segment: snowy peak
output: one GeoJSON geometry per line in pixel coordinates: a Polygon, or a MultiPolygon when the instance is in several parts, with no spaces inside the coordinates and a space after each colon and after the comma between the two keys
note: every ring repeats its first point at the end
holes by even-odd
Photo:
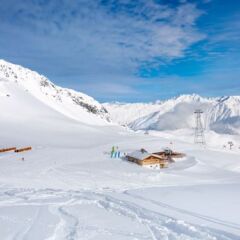
{"type": "Polygon", "coordinates": [[[196,94],[191,94],[193,95],[182,95],[167,100],[163,100],[163,101],[158,100],[153,103],[152,102],[148,103],[105,103],[104,105],[107,109],[111,116],[112,120],[119,123],[123,125],[128,125],[139,119],[144,117],[151,118],[150,114],[152,116],[154,112],[154,116],[156,117],[156,113],[162,114],[173,110],[173,109],[176,105],[185,103],[188,104],[193,104],[199,106],[199,105],[207,103],[211,101],[210,99],[204,98],[196,94]]]}
{"type": "Polygon", "coordinates": [[[13,64],[0,59],[0,81],[2,89],[4,84],[11,83],[15,84],[26,91],[45,104],[67,116],[82,122],[97,124],[103,124],[109,121],[109,116],[106,109],[98,102],[91,97],[85,94],[69,89],[64,88],[57,86],[44,76],[39,74],[36,72],[18,65],[13,64]]]}
{"type": "Polygon", "coordinates": [[[238,101],[239,103],[240,99],[240,96],[223,96],[218,98],[218,102],[227,102],[238,101]]]}
{"type": "Polygon", "coordinates": [[[181,101],[186,101],[184,102],[189,101],[187,102],[191,101],[195,101],[198,102],[204,99],[200,96],[196,94],[190,94],[192,95],[185,94],[183,95],[181,95],[175,98],[175,100],[183,102],[181,101]]]}
{"type": "Polygon", "coordinates": [[[184,95],[181,95],[175,99],[179,102],[208,102],[212,100],[213,99],[205,98],[204,98],[197,94],[188,94],[184,95]]]}
{"type": "Polygon", "coordinates": [[[225,97],[222,97],[218,98],[216,104],[214,104],[211,108],[207,109],[206,116],[206,124],[208,128],[213,130],[219,133],[238,134],[240,131],[240,97],[238,96],[229,96],[225,97]]]}
{"type": "Polygon", "coordinates": [[[194,118],[194,109],[201,108],[204,112],[203,116],[204,126],[219,133],[225,133],[238,134],[240,131],[240,96],[233,96],[213,98],[205,98],[195,94],[183,95],[164,101],[157,101],[154,103],[148,103],[124,104],[120,105],[114,104],[104,104],[110,113],[112,119],[122,124],[128,125],[130,127],[135,130],[173,130],[187,128],[194,128],[195,123],[194,118]]]}

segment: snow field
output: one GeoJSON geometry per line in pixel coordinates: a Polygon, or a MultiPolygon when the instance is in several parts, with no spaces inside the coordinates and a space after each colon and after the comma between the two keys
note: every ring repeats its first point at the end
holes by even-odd
{"type": "Polygon", "coordinates": [[[160,239],[182,239],[186,240],[191,239],[218,240],[239,239],[236,235],[231,234],[204,226],[202,227],[186,223],[150,209],[135,203],[138,198],[131,201],[112,197],[111,194],[85,191],[66,191],[49,189],[41,190],[24,189],[20,190],[13,189],[9,190],[5,189],[1,194],[1,200],[4,200],[0,208],[2,223],[8,227],[1,231],[1,236],[5,239],[60,239],[160,239]],[[18,212],[17,216],[14,212],[18,212]]]}
{"type": "MultiPolygon", "coordinates": [[[[187,157],[178,161],[168,169],[160,170],[149,170],[120,159],[111,159],[107,153],[112,148],[110,143],[81,148],[81,137],[79,137],[78,146],[65,148],[59,147],[57,141],[55,147],[34,147],[33,151],[17,155],[13,153],[2,154],[0,159],[1,163],[0,178],[1,185],[0,212],[1,225],[5,228],[0,232],[5,239],[139,239],[227,239],[239,239],[239,215],[235,213],[238,208],[238,201],[240,197],[237,190],[240,182],[240,174],[235,170],[239,164],[239,154],[224,153],[212,150],[201,149],[190,144],[176,141],[176,149],[181,149],[188,153],[187,157]],[[20,159],[23,155],[25,159],[24,163],[20,159]],[[231,165],[229,169],[224,166],[231,165]],[[226,211],[224,206],[229,206],[226,211]],[[47,219],[43,224],[43,219],[47,219]],[[40,232],[40,228],[45,230],[40,232]],[[18,227],[14,228],[15,223],[18,227]]],[[[139,134],[128,135],[120,134],[118,145],[122,151],[129,151],[143,145],[151,151],[168,144],[168,140],[139,134]]],[[[109,130],[110,135],[114,134],[109,130]]]]}
{"type": "MultiPolygon", "coordinates": [[[[71,240],[88,239],[105,240],[109,239],[130,240],[240,240],[239,215],[240,157],[237,147],[230,151],[219,146],[229,139],[238,140],[238,136],[219,134],[209,131],[207,137],[209,145],[205,148],[192,144],[192,129],[175,129],[159,132],[152,130],[145,136],[141,130],[137,133],[113,124],[107,123],[107,115],[99,103],[88,96],[55,86],[43,76],[15,65],[0,61],[0,142],[1,148],[32,146],[32,151],[18,153],[10,152],[0,154],[0,240],[71,240]],[[179,159],[167,169],[156,170],[146,169],[122,159],[109,158],[112,145],[118,146],[122,154],[143,148],[155,153],[166,146],[187,154],[185,158],[179,159]],[[72,102],[76,98],[88,104],[86,108],[72,102]],[[98,108],[96,115],[86,110],[90,106],[98,108]]],[[[148,114],[160,105],[163,112],[171,110],[177,104],[202,101],[206,104],[217,99],[205,99],[195,96],[186,96],[160,103],[152,104],[152,108],[142,112],[141,104],[134,110],[125,109],[130,115],[124,115],[126,122],[135,115],[148,114]]],[[[237,115],[237,111],[229,111],[223,106],[218,109],[227,119],[237,115]]],[[[221,100],[220,104],[226,104],[231,109],[236,107],[234,98],[221,100]]],[[[156,121],[161,114],[156,114],[152,126],[162,127],[156,121]]],[[[237,130],[237,119],[233,118],[234,124],[229,126],[237,130]]],[[[215,118],[221,126],[223,118],[219,119],[216,113],[215,118]]],[[[174,113],[179,112],[179,105],[174,113]]]]}

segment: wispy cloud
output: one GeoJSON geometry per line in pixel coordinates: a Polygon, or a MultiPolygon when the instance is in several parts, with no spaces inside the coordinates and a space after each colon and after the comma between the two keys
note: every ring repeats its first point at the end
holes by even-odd
{"type": "Polygon", "coordinates": [[[210,40],[211,40],[211,43],[221,43],[225,42],[238,43],[239,45],[240,37],[240,14],[238,14],[227,20],[222,23],[221,23],[211,32],[213,33],[210,40]]]}
{"type": "Polygon", "coordinates": [[[43,1],[35,0],[17,1],[11,0],[2,0],[0,8],[0,30],[5,33],[4,39],[0,40],[3,48],[1,52],[6,54],[5,46],[11,59],[24,59],[25,63],[34,62],[49,74],[50,65],[54,74],[50,73],[53,77],[65,75],[68,81],[67,74],[78,76],[78,80],[82,85],[86,80],[92,83],[101,82],[105,84],[110,82],[116,84],[121,77],[121,83],[129,85],[129,76],[135,77],[137,71],[142,65],[156,61],[170,61],[176,58],[183,57],[187,49],[193,44],[203,39],[206,36],[199,32],[195,24],[202,13],[195,4],[184,2],[175,5],[163,4],[153,0],[139,0],[135,1],[127,0],[80,0],[76,1],[62,0],[43,1]],[[94,73],[95,79],[88,77],[94,73]],[[111,74],[112,79],[105,79],[111,74]],[[43,68],[42,61],[46,63],[43,68]],[[11,49],[5,45],[11,45],[11,49]]]}

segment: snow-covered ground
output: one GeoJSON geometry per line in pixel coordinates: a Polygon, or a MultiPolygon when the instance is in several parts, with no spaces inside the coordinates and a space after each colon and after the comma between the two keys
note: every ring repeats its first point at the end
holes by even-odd
{"type": "Polygon", "coordinates": [[[87,126],[76,124],[72,132],[72,122],[63,122],[64,131],[56,135],[56,129],[60,123],[55,118],[57,125],[47,131],[41,126],[38,139],[35,134],[31,142],[31,133],[24,134],[24,128],[15,133],[15,129],[9,129],[9,138],[1,137],[1,143],[5,146],[10,146],[11,139],[15,146],[33,145],[33,151],[22,153],[1,153],[0,158],[1,165],[0,172],[0,203],[1,239],[151,239],[239,239],[240,235],[239,194],[240,180],[240,152],[227,150],[206,149],[187,143],[178,140],[174,141],[174,149],[187,153],[187,157],[176,162],[167,169],[157,170],[146,169],[120,159],[111,159],[109,153],[111,146],[116,144],[124,153],[144,146],[151,151],[156,151],[169,144],[169,139],[127,132],[117,127],[93,127],[86,130],[87,126]],[[18,138],[14,139],[16,133],[18,138]]]}
{"type": "MultiPolygon", "coordinates": [[[[1,114],[0,121],[0,148],[9,147],[33,146],[32,151],[19,153],[0,153],[0,239],[7,240],[36,240],[89,239],[104,240],[111,239],[128,240],[145,239],[162,240],[240,240],[240,149],[236,148],[232,150],[222,148],[213,144],[205,148],[192,144],[191,129],[172,132],[150,132],[149,136],[141,132],[129,131],[119,126],[108,123],[98,116],[83,113],[84,122],[73,118],[53,107],[12,82],[5,82],[1,84],[0,105],[1,114]],[[165,169],[157,170],[147,169],[121,159],[111,158],[109,153],[113,145],[118,146],[122,153],[132,151],[143,147],[150,151],[157,151],[169,145],[174,149],[188,154],[185,158],[178,160],[165,169]]],[[[210,132],[207,138],[213,142],[218,141],[218,136],[210,132]]]]}

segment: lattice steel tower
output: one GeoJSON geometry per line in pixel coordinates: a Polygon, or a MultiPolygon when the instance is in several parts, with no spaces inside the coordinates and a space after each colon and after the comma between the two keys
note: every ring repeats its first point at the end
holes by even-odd
{"type": "Polygon", "coordinates": [[[204,131],[201,119],[201,114],[204,112],[200,109],[196,109],[194,113],[195,115],[196,126],[195,129],[195,134],[194,143],[199,144],[205,145],[206,144],[204,135],[204,131]]]}

